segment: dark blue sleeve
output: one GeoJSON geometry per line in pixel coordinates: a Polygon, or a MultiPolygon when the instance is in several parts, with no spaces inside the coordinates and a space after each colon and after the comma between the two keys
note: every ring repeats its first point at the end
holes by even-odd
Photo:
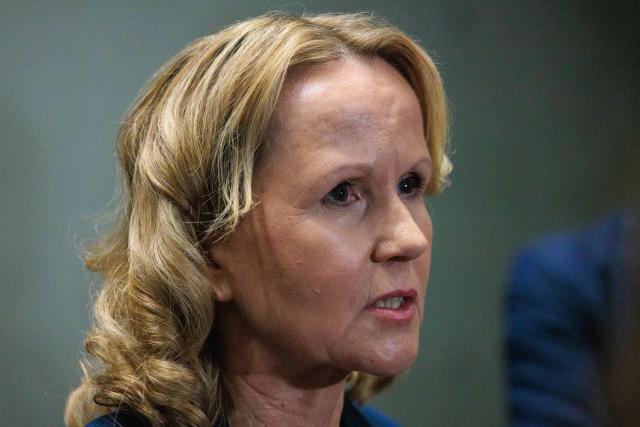
{"type": "Polygon", "coordinates": [[[106,415],[100,417],[93,420],[88,424],[84,427],[124,427],[122,424],[117,422],[115,418],[110,415],[106,415]]]}
{"type": "Polygon", "coordinates": [[[95,419],[84,427],[146,427],[149,425],[138,417],[124,411],[114,412],[114,413],[105,415],[95,419]]]}
{"type": "Polygon", "coordinates": [[[522,252],[517,258],[511,273],[507,294],[506,344],[509,422],[509,426],[593,426],[598,424],[600,365],[600,337],[603,320],[603,277],[585,239],[577,234],[546,239],[522,252]]]}
{"type": "Polygon", "coordinates": [[[370,406],[363,405],[358,408],[362,414],[373,427],[399,427],[401,426],[381,412],[370,406]]]}

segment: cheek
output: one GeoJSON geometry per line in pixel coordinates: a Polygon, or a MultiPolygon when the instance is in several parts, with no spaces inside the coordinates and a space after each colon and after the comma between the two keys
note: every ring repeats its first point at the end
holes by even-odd
{"type": "Polygon", "coordinates": [[[414,200],[409,207],[414,224],[413,232],[418,233],[418,230],[424,237],[426,244],[422,253],[418,256],[408,261],[408,267],[411,271],[414,279],[418,281],[420,289],[425,289],[429,274],[430,268],[433,234],[431,218],[426,207],[421,200],[414,200]]]}
{"type": "Polygon", "coordinates": [[[304,300],[305,305],[312,306],[331,307],[340,302],[353,303],[359,299],[366,299],[365,287],[367,274],[365,250],[359,239],[349,236],[342,230],[324,226],[318,222],[300,224],[299,233],[294,232],[294,237],[288,240],[286,245],[275,249],[284,281],[283,285],[288,287],[289,294],[304,300]]]}
{"type": "Polygon", "coordinates": [[[433,244],[433,232],[432,223],[428,212],[425,208],[417,218],[417,222],[419,227],[425,236],[428,242],[427,247],[422,255],[416,259],[416,272],[422,287],[423,294],[421,300],[422,305],[424,302],[424,294],[426,290],[430,272],[431,256],[433,244]]]}
{"type": "Polygon", "coordinates": [[[430,257],[432,245],[433,233],[433,227],[430,215],[425,205],[421,205],[418,211],[415,216],[418,226],[422,232],[429,242],[428,247],[425,253],[430,257]]]}

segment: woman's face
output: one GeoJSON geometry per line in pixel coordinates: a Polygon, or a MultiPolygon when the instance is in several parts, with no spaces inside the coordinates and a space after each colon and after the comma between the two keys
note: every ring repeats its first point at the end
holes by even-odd
{"type": "Polygon", "coordinates": [[[268,369],[330,369],[342,373],[356,370],[382,375],[394,375],[408,368],[416,357],[431,253],[432,225],[423,200],[424,189],[431,176],[431,161],[425,142],[421,112],[416,95],[406,81],[392,66],[380,59],[364,62],[354,58],[313,67],[299,67],[290,72],[279,100],[269,140],[254,174],[254,193],[258,203],[228,239],[211,249],[218,281],[217,298],[224,301],[217,316],[228,363],[246,367],[252,364],[268,369]]]}

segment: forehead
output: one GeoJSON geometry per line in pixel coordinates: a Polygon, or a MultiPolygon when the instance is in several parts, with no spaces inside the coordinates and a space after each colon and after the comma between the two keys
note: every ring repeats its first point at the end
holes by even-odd
{"type": "Polygon", "coordinates": [[[279,99],[272,123],[272,135],[277,139],[293,135],[302,136],[306,134],[323,135],[335,142],[342,140],[348,141],[349,137],[368,132],[382,132],[386,129],[406,128],[405,124],[415,131],[417,128],[422,133],[422,115],[418,100],[412,88],[398,71],[381,58],[364,59],[349,57],[318,65],[295,66],[288,74],[279,99]],[[340,139],[331,138],[340,134],[340,139]]]}

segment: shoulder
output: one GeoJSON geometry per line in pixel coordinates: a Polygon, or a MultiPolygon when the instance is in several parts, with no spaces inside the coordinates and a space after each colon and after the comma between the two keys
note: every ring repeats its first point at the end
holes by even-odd
{"type": "Polygon", "coordinates": [[[349,422],[345,423],[345,425],[354,426],[367,425],[371,427],[400,427],[400,425],[375,408],[367,405],[360,405],[354,402],[347,402],[347,406],[350,406],[351,408],[346,407],[345,410],[349,422]],[[356,422],[360,418],[366,420],[366,422],[360,423],[356,422]],[[353,414],[355,411],[357,415],[353,414]]]}
{"type": "Polygon", "coordinates": [[[551,235],[538,240],[523,248],[515,258],[511,268],[509,284],[511,294],[526,296],[533,300],[553,294],[561,300],[565,297],[576,298],[582,303],[591,304],[597,303],[603,296],[602,285],[615,278],[622,256],[622,240],[625,235],[631,213],[625,211],[612,215],[597,223],[574,232],[551,235]]]}
{"type": "Polygon", "coordinates": [[[400,425],[376,409],[370,406],[363,405],[359,408],[364,417],[368,420],[372,427],[400,427],[400,425]]]}
{"type": "Polygon", "coordinates": [[[619,213],[610,216],[599,222],[573,232],[553,234],[542,238],[526,246],[519,254],[514,265],[513,274],[526,276],[532,272],[525,266],[530,265],[545,266],[549,273],[564,274],[575,271],[575,268],[585,267],[589,264],[599,267],[609,263],[616,254],[627,227],[628,217],[623,213],[619,213]]]}
{"type": "Polygon", "coordinates": [[[85,426],[88,427],[148,427],[149,424],[139,417],[134,415],[129,412],[119,411],[105,415],[95,419],[85,426]]]}

